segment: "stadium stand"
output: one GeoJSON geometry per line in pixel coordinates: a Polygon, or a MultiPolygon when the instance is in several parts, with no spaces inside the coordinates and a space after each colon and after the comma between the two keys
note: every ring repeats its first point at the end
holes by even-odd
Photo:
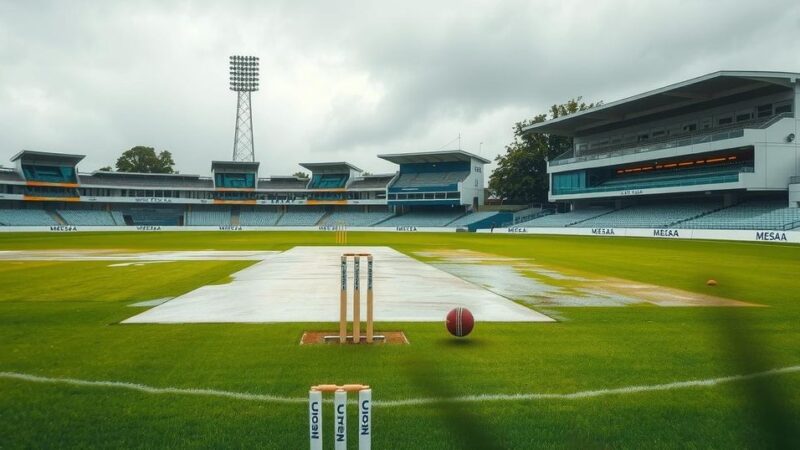
{"type": "Polygon", "coordinates": [[[288,189],[292,190],[305,189],[309,180],[305,178],[298,178],[290,176],[275,176],[271,178],[262,178],[258,180],[258,187],[261,189],[288,189]]]}
{"type": "Polygon", "coordinates": [[[56,211],[65,221],[68,225],[85,226],[107,226],[124,225],[121,214],[117,213],[121,223],[117,222],[117,218],[108,211],[95,210],[65,209],[60,209],[56,211]]]}
{"type": "Polygon", "coordinates": [[[455,209],[453,210],[419,210],[410,212],[397,216],[391,218],[378,224],[380,226],[404,226],[427,227],[443,227],[449,224],[465,214],[462,210],[455,209]]]}
{"type": "Polygon", "coordinates": [[[10,226],[48,226],[59,225],[59,223],[45,211],[41,209],[0,209],[0,224],[10,226]]]}
{"type": "Polygon", "coordinates": [[[25,180],[13,169],[0,167],[0,181],[22,182],[25,180]]]}
{"type": "Polygon", "coordinates": [[[314,174],[308,187],[311,189],[334,189],[343,188],[347,182],[348,178],[348,174],[314,174]]]}
{"type": "Polygon", "coordinates": [[[365,176],[361,178],[353,180],[350,185],[350,189],[368,189],[385,188],[394,177],[394,174],[388,174],[386,175],[373,175],[365,176]]]}
{"type": "Polygon", "coordinates": [[[229,208],[221,209],[202,209],[194,208],[186,212],[186,225],[193,226],[224,226],[231,225],[231,212],[229,208]]]}
{"type": "Polygon", "coordinates": [[[371,226],[391,218],[394,214],[386,210],[380,211],[373,211],[367,212],[351,209],[337,209],[324,218],[319,225],[338,225],[343,224],[347,226],[371,226]]]}
{"type": "Polygon", "coordinates": [[[157,226],[170,226],[183,225],[183,221],[184,213],[182,208],[170,207],[160,207],[154,206],[150,207],[138,206],[122,207],[120,212],[123,217],[127,218],[122,220],[127,224],[134,225],[157,226]]]}
{"type": "Polygon", "coordinates": [[[424,187],[429,186],[447,186],[452,185],[464,180],[469,175],[469,171],[454,171],[450,172],[418,172],[402,173],[392,186],[396,188],[424,187]]]}
{"type": "Polygon", "coordinates": [[[773,200],[771,201],[751,201],[732,206],[676,225],[681,228],[710,229],[753,229],[780,230],[796,228],[800,225],[800,208],[787,208],[784,200],[773,200]]]}
{"type": "Polygon", "coordinates": [[[735,138],[743,136],[745,128],[759,128],[770,122],[771,118],[764,118],[740,122],[729,125],[680,134],[665,135],[660,138],[649,138],[645,146],[639,143],[616,143],[612,145],[596,146],[594,148],[581,151],[579,155],[575,156],[575,149],[570,150],[554,158],[552,162],[557,165],[570,162],[574,162],[653,151],[735,138]]]}
{"type": "Polygon", "coordinates": [[[289,207],[285,213],[280,218],[276,224],[280,226],[315,226],[325,214],[325,211],[319,208],[313,207],[289,207]]]}
{"type": "Polygon", "coordinates": [[[277,225],[282,213],[274,209],[258,209],[256,210],[241,210],[239,214],[239,224],[243,226],[272,226],[277,225]]]}
{"type": "MultiPolygon", "coordinates": [[[[448,227],[468,227],[475,224],[484,223],[491,228],[493,221],[495,226],[500,226],[502,222],[500,218],[506,216],[511,216],[507,213],[505,214],[495,211],[486,211],[484,212],[475,212],[458,218],[447,224],[448,227]]],[[[504,221],[509,221],[509,217],[505,217],[504,221]]]]}
{"type": "Polygon", "coordinates": [[[585,227],[605,227],[612,228],[616,227],[635,228],[659,228],[668,227],[680,222],[710,213],[721,208],[722,204],[718,202],[664,202],[655,204],[636,205],[621,209],[581,222],[576,226],[585,227]]]}
{"type": "Polygon", "coordinates": [[[528,227],[563,227],[575,225],[596,217],[612,212],[612,208],[598,207],[592,207],[565,213],[550,214],[538,217],[534,219],[516,224],[517,226],[528,227]]]}

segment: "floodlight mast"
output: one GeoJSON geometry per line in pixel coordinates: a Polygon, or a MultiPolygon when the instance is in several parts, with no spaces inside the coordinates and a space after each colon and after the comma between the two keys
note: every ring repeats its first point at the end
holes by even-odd
{"type": "Polygon", "coordinates": [[[259,58],[254,56],[247,56],[235,55],[230,57],[230,90],[237,92],[237,105],[235,134],[232,161],[255,162],[252,122],[251,93],[258,90],[259,58]]]}

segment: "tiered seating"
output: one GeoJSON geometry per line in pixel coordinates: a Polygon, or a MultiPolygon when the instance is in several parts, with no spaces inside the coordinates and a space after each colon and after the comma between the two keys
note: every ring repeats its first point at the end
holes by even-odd
{"type": "MultiPolygon", "coordinates": [[[[180,224],[180,221],[184,214],[182,209],[161,207],[130,206],[122,208],[121,215],[126,215],[131,218],[133,225],[162,226],[175,226],[180,224]]],[[[124,224],[124,219],[118,218],[121,222],[120,224],[124,224]]]]}
{"type": "Polygon", "coordinates": [[[243,226],[273,226],[277,224],[282,214],[276,210],[258,209],[259,210],[248,211],[242,210],[239,215],[239,223],[243,226]]]}
{"type": "Polygon", "coordinates": [[[45,226],[58,225],[58,222],[51,217],[48,213],[40,209],[0,209],[0,224],[11,226],[45,226]]]}
{"type": "Polygon", "coordinates": [[[393,187],[402,188],[424,186],[446,186],[458,183],[463,180],[469,175],[469,171],[456,171],[454,172],[430,172],[408,173],[402,173],[393,185],[393,187]]]}
{"type": "Polygon", "coordinates": [[[582,209],[566,213],[560,213],[543,216],[524,222],[516,224],[516,226],[527,227],[564,227],[580,223],[598,216],[609,213],[612,209],[608,208],[592,207],[590,208],[582,209]]]}
{"type": "Polygon", "coordinates": [[[395,214],[387,211],[378,211],[368,212],[349,210],[336,210],[323,220],[322,225],[338,225],[343,224],[347,226],[371,226],[390,218],[395,214]]]}
{"type": "Polygon", "coordinates": [[[349,176],[346,174],[323,174],[321,175],[314,175],[309,186],[312,189],[325,189],[344,188],[349,176]]]}
{"type": "Polygon", "coordinates": [[[705,214],[722,207],[720,203],[694,202],[690,203],[668,203],[644,205],[637,205],[622,209],[582,222],[576,226],[584,227],[659,228],[668,227],[674,224],[705,214]]]}
{"type": "Polygon", "coordinates": [[[125,222],[123,214],[119,211],[113,210],[110,213],[115,224],[116,225],[125,225],[125,222]]]}
{"type": "MultiPolygon", "coordinates": [[[[458,218],[447,225],[449,227],[465,227],[471,224],[485,220],[490,219],[495,216],[496,216],[500,213],[496,211],[488,211],[486,212],[478,212],[466,215],[462,217],[458,218]]],[[[501,224],[496,224],[497,227],[501,224]]]]}
{"type": "Polygon", "coordinates": [[[464,212],[457,210],[452,211],[420,211],[410,212],[400,216],[396,216],[386,221],[380,223],[379,226],[405,226],[428,227],[443,227],[452,222],[461,216],[464,212]]]}
{"type": "Polygon", "coordinates": [[[680,223],[678,227],[685,228],[718,229],[772,229],[781,230],[800,220],[800,208],[787,208],[784,199],[774,201],[755,201],[739,204],[695,219],[680,223]]]}
{"type": "Polygon", "coordinates": [[[231,213],[230,209],[216,209],[210,210],[196,209],[186,212],[186,225],[195,226],[222,226],[231,225],[231,213]]]}
{"type": "Polygon", "coordinates": [[[276,224],[280,226],[313,226],[317,224],[324,215],[324,210],[311,207],[300,207],[296,208],[290,208],[280,218],[276,224]]]}
{"type": "Polygon", "coordinates": [[[65,210],[57,210],[58,214],[70,225],[83,226],[111,226],[120,225],[115,220],[111,213],[107,211],[97,210],[90,210],[69,209],[65,210]]]}

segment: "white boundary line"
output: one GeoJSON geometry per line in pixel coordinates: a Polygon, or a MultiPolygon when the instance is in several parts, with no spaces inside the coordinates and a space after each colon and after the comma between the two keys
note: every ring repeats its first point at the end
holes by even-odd
{"type": "MultiPolygon", "coordinates": [[[[645,385],[573,392],[565,394],[550,393],[490,394],[475,395],[447,398],[415,398],[401,400],[373,401],[373,406],[384,408],[442,403],[456,403],[502,401],[563,400],[574,400],[607,396],[672,390],[699,387],[711,387],[727,383],[775,376],[785,374],[800,373],[800,364],[761,372],[700,380],[694,380],[652,385],[645,385]]],[[[0,378],[47,384],[65,384],[75,386],[128,389],[150,394],[163,394],[219,397],[240,400],[288,404],[299,404],[308,402],[306,397],[284,397],[271,395],[209,389],[178,388],[172,387],[161,388],[134,383],[111,381],[96,381],[67,378],[54,378],[14,372],[0,372],[0,378]]]]}

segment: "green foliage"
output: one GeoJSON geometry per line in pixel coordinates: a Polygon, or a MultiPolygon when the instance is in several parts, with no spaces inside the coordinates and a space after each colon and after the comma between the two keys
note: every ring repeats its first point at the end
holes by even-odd
{"type": "MultiPolygon", "coordinates": [[[[525,133],[523,128],[548,120],[548,114],[540,114],[515,124],[514,128],[514,141],[506,147],[506,153],[495,158],[498,165],[489,178],[489,189],[494,195],[507,202],[525,204],[536,202],[547,202],[548,185],[547,166],[546,161],[570,149],[572,145],[572,138],[538,133],[525,133]]],[[[586,104],[580,96],[559,105],[552,105],[549,112],[550,120],[601,105],[602,102],[586,104]]]]}
{"type": "Polygon", "coordinates": [[[308,179],[309,177],[309,175],[307,173],[300,171],[296,172],[291,176],[302,179],[308,179]]]}
{"type": "Polygon", "coordinates": [[[99,171],[109,172],[113,171],[112,167],[110,166],[105,166],[101,168],[100,167],[99,171]]]}
{"type": "Polygon", "coordinates": [[[126,151],[117,159],[116,167],[119,172],[154,173],[175,173],[173,167],[175,163],[170,152],[165,150],[157,154],[153,147],[136,146],[126,151]]]}

